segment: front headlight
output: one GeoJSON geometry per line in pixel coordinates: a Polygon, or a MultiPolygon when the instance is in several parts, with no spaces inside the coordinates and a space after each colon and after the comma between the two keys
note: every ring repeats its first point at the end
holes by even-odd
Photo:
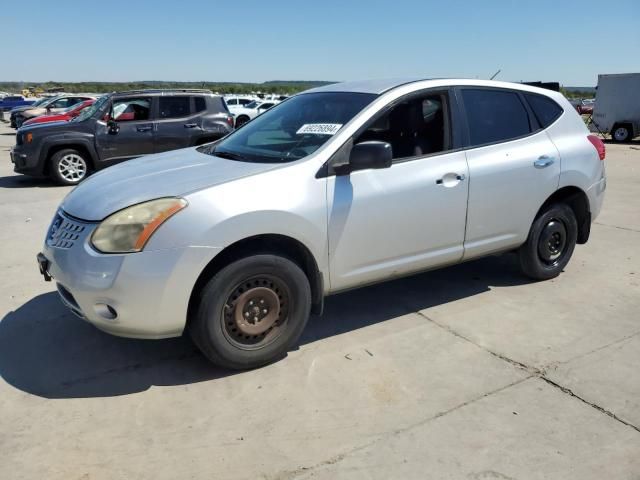
{"type": "Polygon", "coordinates": [[[161,198],[129,207],[114,213],[102,221],[91,237],[91,243],[96,250],[105,253],[128,253],[141,251],[157,228],[173,215],[187,206],[187,200],[180,198],[161,198]]]}

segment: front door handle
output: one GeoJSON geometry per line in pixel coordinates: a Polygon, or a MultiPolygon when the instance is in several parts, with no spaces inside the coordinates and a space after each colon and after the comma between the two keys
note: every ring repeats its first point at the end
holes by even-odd
{"type": "Polygon", "coordinates": [[[198,126],[196,123],[186,123],[188,124],[184,124],[184,128],[194,128],[198,126]]]}
{"type": "Polygon", "coordinates": [[[137,131],[140,132],[146,132],[151,131],[153,127],[151,126],[139,126],[138,128],[137,126],[137,131]]]}
{"type": "Polygon", "coordinates": [[[437,179],[436,182],[437,185],[443,185],[448,187],[457,185],[460,182],[465,180],[466,176],[463,174],[452,173],[448,173],[442,177],[444,178],[437,179]]]}
{"type": "Polygon", "coordinates": [[[551,165],[555,162],[555,158],[545,155],[541,155],[534,163],[534,167],[540,169],[545,168],[551,165]]]}

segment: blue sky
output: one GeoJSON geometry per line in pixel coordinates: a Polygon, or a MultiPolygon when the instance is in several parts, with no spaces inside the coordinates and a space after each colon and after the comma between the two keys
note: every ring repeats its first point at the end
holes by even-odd
{"type": "Polygon", "coordinates": [[[0,80],[37,81],[131,81],[135,80],[228,81],[259,82],[269,80],[344,80],[404,76],[489,78],[497,69],[503,70],[498,79],[559,81],[566,86],[596,85],[598,73],[640,72],[640,0],[617,0],[613,4],[600,1],[454,0],[426,1],[415,0],[219,1],[210,0],[141,2],[113,0],[73,2],[75,1],[32,1],[12,3],[2,8],[3,40],[0,44],[0,80]]]}

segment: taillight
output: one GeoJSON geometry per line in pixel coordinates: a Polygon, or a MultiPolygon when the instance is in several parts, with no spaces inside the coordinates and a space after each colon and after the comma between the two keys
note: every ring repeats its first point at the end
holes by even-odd
{"type": "Polygon", "coordinates": [[[600,160],[604,160],[606,155],[605,145],[603,141],[598,137],[594,135],[588,135],[587,137],[588,139],[597,151],[599,156],[600,160]]]}
{"type": "Polygon", "coordinates": [[[232,129],[234,125],[234,118],[232,116],[228,116],[226,120],[228,124],[232,129]]]}

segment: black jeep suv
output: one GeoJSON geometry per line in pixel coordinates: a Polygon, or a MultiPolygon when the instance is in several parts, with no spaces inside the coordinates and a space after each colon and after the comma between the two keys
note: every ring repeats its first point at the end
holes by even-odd
{"type": "Polygon", "coordinates": [[[233,128],[233,118],[230,114],[223,99],[207,90],[141,90],[108,94],[101,97],[92,105],[71,121],[28,126],[20,128],[16,135],[16,145],[11,152],[11,159],[14,164],[14,171],[33,176],[49,176],[62,185],[76,185],[90,173],[116,163],[143,155],[198,145],[216,140],[228,134],[233,128]]]}

